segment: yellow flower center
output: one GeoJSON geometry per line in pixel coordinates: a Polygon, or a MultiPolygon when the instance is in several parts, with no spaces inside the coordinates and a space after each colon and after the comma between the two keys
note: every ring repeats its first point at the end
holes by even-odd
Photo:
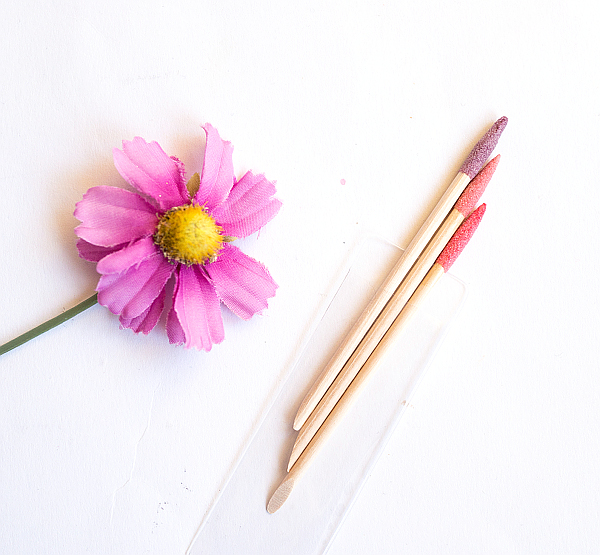
{"type": "Polygon", "coordinates": [[[165,213],[160,219],[154,235],[154,241],[162,251],[165,257],[171,261],[188,265],[205,263],[216,259],[218,252],[222,247],[223,242],[232,239],[222,235],[222,229],[206,211],[204,207],[194,204],[190,204],[173,208],[165,213]]]}

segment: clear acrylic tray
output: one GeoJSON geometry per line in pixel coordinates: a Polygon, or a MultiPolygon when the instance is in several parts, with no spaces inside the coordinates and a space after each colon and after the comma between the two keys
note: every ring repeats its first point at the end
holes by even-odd
{"type": "Polygon", "coordinates": [[[465,285],[448,274],[440,280],[370,379],[360,396],[298,483],[287,501],[275,514],[269,514],[266,509],[267,502],[284,477],[290,453],[297,434],[291,426],[300,403],[344,336],[365,307],[401,254],[402,250],[382,240],[368,239],[358,248],[346,275],[281,389],[217,499],[202,521],[188,555],[278,555],[290,553],[318,555],[326,552],[403,413],[428,364],[465,297],[465,285]]]}

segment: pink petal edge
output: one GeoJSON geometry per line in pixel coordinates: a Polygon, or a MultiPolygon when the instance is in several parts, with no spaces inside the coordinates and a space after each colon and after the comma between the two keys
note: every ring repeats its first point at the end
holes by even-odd
{"type": "Polygon", "coordinates": [[[169,315],[169,324],[168,333],[170,341],[181,343],[183,333],[186,348],[194,347],[203,350],[210,351],[213,344],[222,342],[224,338],[224,330],[219,301],[213,285],[199,268],[194,266],[188,267],[184,265],[180,265],[178,270],[177,283],[173,298],[173,310],[169,315]],[[176,317],[180,330],[174,320],[176,317]]]}
{"type": "Polygon", "coordinates": [[[121,175],[126,181],[138,190],[156,201],[161,210],[165,211],[188,202],[189,196],[185,184],[185,172],[183,164],[176,158],[170,157],[165,153],[157,142],[147,143],[142,137],[136,137],[131,141],[123,141],[123,150],[113,149],[114,164],[121,175]]]}
{"type": "Polygon", "coordinates": [[[210,211],[221,204],[228,196],[234,182],[234,173],[232,156],[233,152],[233,147],[230,142],[222,140],[216,128],[208,123],[203,127],[207,136],[203,167],[201,177],[200,187],[193,200],[201,205],[205,205],[210,211]]]}
{"type": "Polygon", "coordinates": [[[276,191],[275,184],[267,180],[263,174],[256,175],[249,171],[238,181],[234,185],[228,198],[212,212],[212,215],[227,235],[240,238],[248,236],[259,230],[275,216],[283,205],[278,199],[272,198],[276,191]]]}
{"type": "Polygon", "coordinates": [[[155,327],[159,320],[164,308],[166,293],[166,289],[163,287],[157,298],[154,301],[144,312],[135,318],[127,319],[121,315],[119,319],[122,327],[130,329],[136,333],[140,333],[147,335],[155,327]]]}
{"type": "Polygon", "coordinates": [[[80,257],[88,261],[97,263],[103,258],[108,255],[119,250],[125,246],[125,244],[119,244],[113,247],[101,247],[88,242],[81,238],[79,238],[76,244],[78,251],[80,257]]]}
{"type": "Polygon", "coordinates": [[[226,306],[245,321],[269,306],[267,300],[275,295],[277,285],[264,265],[245,254],[233,245],[225,245],[217,261],[206,266],[206,270],[214,284],[217,293],[226,306]]]}
{"type": "Polygon", "coordinates": [[[119,273],[124,271],[136,264],[138,264],[149,257],[160,252],[158,248],[155,244],[152,236],[148,236],[135,241],[112,253],[107,255],[98,262],[96,269],[101,274],[119,273]]]}
{"type": "Polygon", "coordinates": [[[185,334],[178,319],[175,309],[172,306],[168,314],[167,318],[166,327],[167,335],[170,343],[178,345],[184,345],[186,341],[185,334]]]}
{"type": "Polygon", "coordinates": [[[76,205],[74,214],[82,223],[75,228],[76,235],[89,243],[102,247],[112,247],[124,243],[128,243],[141,237],[152,234],[158,222],[155,208],[137,194],[115,187],[99,186],[90,188],[76,205]]]}
{"type": "Polygon", "coordinates": [[[174,266],[169,263],[160,252],[150,256],[138,264],[120,273],[102,275],[97,285],[98,300],[101,305],[106,306],[112,313],[121,315],[126,320],[135,318],[144,312],[154,301],[158,296],[174,270],[174,266]]]}

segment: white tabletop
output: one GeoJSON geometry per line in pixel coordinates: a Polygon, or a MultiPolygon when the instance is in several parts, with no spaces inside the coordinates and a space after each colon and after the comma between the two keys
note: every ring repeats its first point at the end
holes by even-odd
{"type": "Polygon", "coordinates": [[[117,317],[99,305],[0,358],[0,553],[182,555],[308,335],[359,241],[373,235],[406,247],[481,134],[501,115],[510,120],[495,152],[503,157],[483,200],[488,210],[479,230],[451,272],[467,285],[468,295],[401,422],[332,545],[329,554],[593,553],[600,543],[600,459],[599,293],[600,41],[590,3],[486,2],[211,2],[80,2],[57,0],[51,3],[23,2],[5,7],[0,23],[0,173],[3,208],[0,220],[0,344],[91,296],[98,280],[95,267],[76,256],[73,207],[89,187],[123,183],[112,162],[112,149],[137,135],[156,142],[198,171],[207,121],[233,144],[236,175],[252,169],[276,181],[284,209],[260,233],[238,242],[243,251],[265,263],[280,287],[265,313],[245,322],[224,310],[226,340],[208,353],[171,346],[162,327],[143,337],[119,328],[117,317]]]}

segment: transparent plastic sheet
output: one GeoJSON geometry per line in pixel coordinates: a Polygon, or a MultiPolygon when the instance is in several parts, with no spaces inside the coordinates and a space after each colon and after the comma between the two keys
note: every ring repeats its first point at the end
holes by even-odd
{"type": "Polygon", "coordinates": [[[377,239],[368,239],[359,248],[348,272],[297,362],[217,500],[205,517],[188,552],[189,555],[278,555],[291,552],[312,555],[325,553],[404,411],[429,362],[443,338],[445,330],[464,300],[465,286],[448,274],[440,280],[383,361],[374,372],[360,396],[297,484],[289,498],[275,514],[266,512],[267,502],[285,475],[290,452],[297,434],[292,427],[297,408],[312,384],[399,257],[402,251],[393,245],[377,239]]]}

